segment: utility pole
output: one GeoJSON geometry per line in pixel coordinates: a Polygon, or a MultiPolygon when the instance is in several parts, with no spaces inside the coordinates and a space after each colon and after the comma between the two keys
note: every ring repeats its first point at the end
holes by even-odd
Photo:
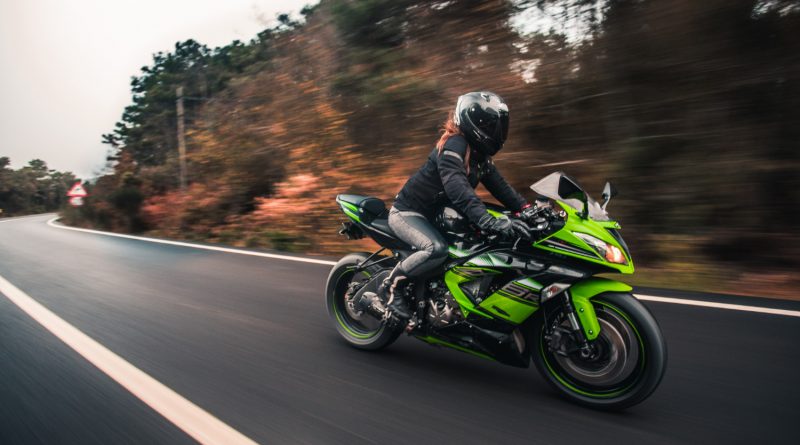
{"type": "Polygon", "coordinates": [[[180,177],[180,184],[181,190],[185,192],[187,187],[187,172],[186,155],[185,134],[184,111],[184,104],[183,87],[179,86],[176,90],[177,99],[176,103],[177,109],[177,135],[179,155],[180,177]]]}

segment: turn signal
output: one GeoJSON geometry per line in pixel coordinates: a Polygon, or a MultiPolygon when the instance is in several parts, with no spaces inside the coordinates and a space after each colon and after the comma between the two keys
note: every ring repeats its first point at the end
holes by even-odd
{"type": "Polygon", "coordinates": [[[560,283],[554,283],[544,288],[541,292],[541,302],[546,301],[565,290],[570,287],[570,284],[560,283]]]}

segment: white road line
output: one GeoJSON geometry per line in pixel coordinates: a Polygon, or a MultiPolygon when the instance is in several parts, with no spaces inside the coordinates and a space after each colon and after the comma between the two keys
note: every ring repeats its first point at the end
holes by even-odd
{"type": "MultiPolygon", "coordinates": [[[[246,250],[205,245],[121,234],[66,226],[54,223],[60,218],[54,218],[46,222],[49,226],[61,229],[78,231],[102,235],[132,239],[149,242],[231,253],[285,260],[335,266],[336,262],[309,258],[250,251],[246,250]]],[[[638,299],[647,301],[724,309],[796,317],[800,317],[800,311],[786,310],[755,306],[721,303],[707,301],[673,298],[634,294],[638,299]]]]}
{"type": "Polygon", "coordinates": [[[256,443],[209,413],[191,402],[131,364],[56,315],[2,277],[0,275],[0,292],[50,332],[130,392],[200,443],[205,444],[245,444],[250,445],[256,443]]]}
{"type": "Polygon", "coordinates": [[[0,218],[0,223],[8,222],[37,217],[40,217],[47,214],[37,214],[33,215],[27,215],[23,216],[11,217],[0,218]]]}
{"type": "Polygon", "coordinates": [[[796,317],[800,317],[800,311],[788,310],[763,307],[724,303],[696,300],[681,299],[646,295],[641,295],[635,294],[636,298],[641,300],[665,303],[715,308],[751,312],[796,317]]]}
{"type": "Polygon", "coordinates": [[[179,246],[214,251],[261,257],[316,264],[327,265],[335,265],[337,262],[310,258],[275,254],[238,249],[206,245],[184,242],[143,237],[130,235],[107,232],[66,226],[54,223],[60,218],[55,217],[47,221],[48,226],[62,229],[90,233],[107,236],[138,240],[155,243],[179,246]]]}

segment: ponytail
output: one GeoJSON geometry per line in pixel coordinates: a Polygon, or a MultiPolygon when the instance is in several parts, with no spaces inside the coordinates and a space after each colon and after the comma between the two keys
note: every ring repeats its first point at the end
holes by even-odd
{"type": "MultiPolygon", "coordinates": [[[[436,147],[440,156],[444,149],[445,144],[450,137],[462,134],[454,120],[453,114],[451,113],[448,118],[442,126],[442,134],[437,142],[436,147]]],[[[471,150],[468,145],[464,163],[468,175],[469,173],[469,163],[471,150]]]]}

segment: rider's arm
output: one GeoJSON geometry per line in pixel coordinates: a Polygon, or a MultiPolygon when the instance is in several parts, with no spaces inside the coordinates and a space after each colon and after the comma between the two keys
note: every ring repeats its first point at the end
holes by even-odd
{"type": "Polygon", "coordinates": [[[491,160],[486,161],[486,171],[482,177],[481,181],[489,192],[507,208],[512,211],[518,212],[528,205],[527,200],[520,195],[514,188],[509,185],[499,172],[491,160]]]}
{"type": "Polygon", "coordinates": [[[463,137],[455,136],[449,138],[442,151],[437,158],[439,174],[446,194],[455,208],[468,217],[470,221],[477,224],[481,217],[487,214],[487,209],[475,192],[468,180],[464,161],[468,149],[467,144],[463,137]]]}

